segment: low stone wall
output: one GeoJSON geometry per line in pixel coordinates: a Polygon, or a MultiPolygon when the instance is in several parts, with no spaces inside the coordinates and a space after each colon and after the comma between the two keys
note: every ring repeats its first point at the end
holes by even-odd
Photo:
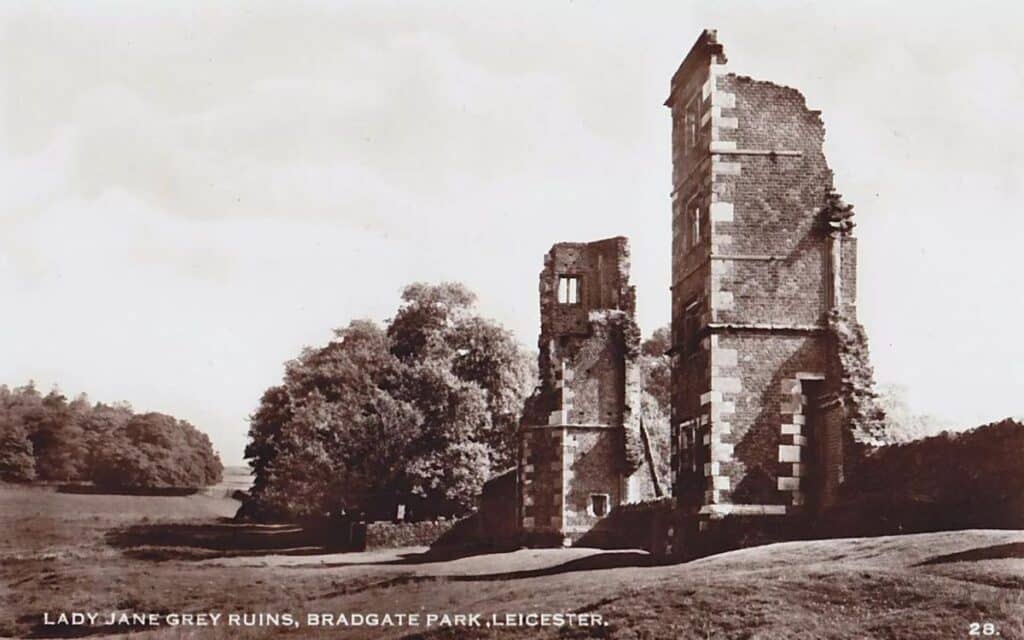
{"type": "Polygon", "coordinates": [[[697,529],[690,529],[684,551],[684,557],[689,558],[702,557],[737,549],[807,538],[807,521],[803,516],[794,514],[784,515],[738,515],[734,514],[718,518],[703,518],[697,521],[697,529]]]}
{"type": "MultiPolygon", "coordinates": [[[[978,528],[1024,528],[1024,467],[1019,463],[1024,446],[1024,424],[1009,419],[962,433],[941,435],[903,444],[881,447],[861,462],[861,472],[844,484],[839,503],[821,512],[789,512],[784,515],[736,513],[719,517],[679,508],[672,497],[619,506],[573,543],[577,546],[644,549],[659,559],[691,559],[740,548],[798,539],[884,535],[978,528]]],[[[535,545],[558,541],[527,541],[535,545]]]]}
{"type": "Polygon", "coordinates": [[[799,538],[806,527],[802,518],[771,516],[744,516],[734,515],[712,518],[679,509],[673,497],[619,506],[578,541],[576,545],[621,549],[630,548],[647,550],[657,560],[692,559],[733,549],[799,538]]]}
{"type": "Polygon", "coordinates": [[[364,547],[368,550],[375,549],[420,546],[431,546],[453,529],[460,521],[444,519],[430,521],[412,522],[374,522],[366,524],[366,542],[364,547]]]}
{"type": "Polygon", "coordinates": [[[520,534],[517,513],[517,470],[513,468],[487,481],[484,485],[480,499],[478,515],[480,525],[478,530],[480,541],[483,545],[499,548],[514,547],[520,542],[520,534]]]}
{"type": "Polygon", "coordinates": [[[686,536],[686,523],[673,498],[663,498],[654,500],[622,505],[613,509],[609,516],[601,520],[595,527],[576,542],[576,546],[591,546],[607,548],[640,548],[648,551],[657,557],[676,557],[681,555],[686,536]]]}
{"type": "Polygon", "coordinates": [[[840,502],[820,517],[815,533],[820,536],[863,536],[978,528],[1024,528],[1024,466],[1020,462],[1024,449],[1024,423],[1009,419],[960,433],[946,433],[927,438],[880,448],[863,461],[860,472],[843,486],[840,502]]]}

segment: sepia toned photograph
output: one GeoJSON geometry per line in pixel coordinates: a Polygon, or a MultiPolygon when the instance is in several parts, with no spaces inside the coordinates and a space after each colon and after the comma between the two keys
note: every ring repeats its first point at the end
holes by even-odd
{"type": "Polygon", "coordinates": [[[168,2],[10,0],[0,10],[0,638],[185,639],[273,638],[751,640],[1024,638],[1024,267],[1023,7],[1007,1],[947,3],[859,1],[500,2],[355,0],[168,2]]]}

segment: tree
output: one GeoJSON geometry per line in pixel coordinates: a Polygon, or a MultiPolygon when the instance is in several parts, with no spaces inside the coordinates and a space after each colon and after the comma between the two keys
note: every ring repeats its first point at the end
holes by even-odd
{"type": "Polygon", "coordinates": [[[944,431],[954,431],[959,430],[949,421],[943,420],[931,415],[924,415],[912,413],[906,399],[907,389],[899,385],[879,385],[878,402],[884,412],[886,419],[886,427],[888,440],[894,443],[904,443],[936,435],[944,431]]]}
{"type": "Polygon", "coordinates": [[[221,480],[222,467],[207,436],[185,421],[161,413],[148,413],[133,416],[96,455],[94,480],[97,485],[113,489],[192,488],[213,484],[221,480]]]}
{"type": "Polygon", "coordinates": [[[373,505],[395,504],[402,491],[402,471],[422,417],[410,406],[388,390],[403,384],[400,375],[401,364],[391,352],[388,336],[373,322],[361,320],[335,332],[335,340],[320,349],[305,349],[299,358],[287,363],[283,384],[266,390],[256,413],[251,417],[250,442],[245,451],[256,477],[252,492],[263,512],[298,515],[361,510],[373,505]]]}
{"type": "Polygon", "coordinates": [[[197,487],[219,482],[222,474],[222,466],[208,437],[190,424],[166,415],[153,413],[136,416],[127,403],[92,406],[84,393],[69,402],[56,388],[43,398],[31,383],[13,390],[0,385],[0,479],[24,481],[37,478],[48,481],[81,482],[92,481],[102,486],[139,489],[162,487],[197,487]]]}
{"type": "Polygon", "coordinates": [[[671,366],[669,357],[667,353],[671,347],[671,334],[668,327],[661,327],[654,332],[641,346],[640,366],[644,389],[656,399],[661,411],[666,415],[670,415],[671,403],[671,366]]]}
{"type": "Polygon", "coordinates": [[[536,377],[531,358],[526,354],[511,333],[495,322],[474,314],[475,295],[461,283],[446,282],[439,284],[414,283],[402,290],[402,304],[388,328],[392,352],[406,367],[406,381],[400,396],[424,414],[423,442],[410,474],[413,494],[434,510],[466,511],[490,473],[514,465],[517,450],[516,433],[523,402],[535,384],[536,377]],[[460,466],[443,468],[434,462],[446,457],[460,466]]]}
{"type": "Polygon", "coordinates": [[[536,360],[525,353],[511,332],[492,321],[476,317],[471,317],[453,327],[449,339],[454,349],[452,372],[460,379],[478,385],[485,393],[485,400],[492,425],[482,436],[482,442],[489,448],[491,465],[495,470],[514,466],[517,453],[519,420],[525,398],[532,392],[537,380],[536,360]]]}
{"type": "Polygon", "coordinates": [[[41,409],[29,436],[32,441],[36,460],[36,467],[40,478],[45,480],[65,482],[84,479],[87,465],[88,447],[82,430],[76,420],[75,411],[82,411],[81,402],[72,407],[65,397],[55,388],[41,400],[41,409]]]}
{"type": "Polygon", "coordinates": [[[403,304],[389,324],[387,334],[391,341],[391,351],[404,362],[426,357],[436,350],[443,357],[450,355],[451,345],[446,338],[453,328],[465,321],[477,296],[461,283],[446,282],[440,284],[412,283],[403,290],[401,297],[403,304]]]}
{"type": "Polygon", "coordinates": [[[354,394],[332,403],[316,390],[297,403],[287,429],[276,443],[277,452],[273,462],[267,466],[261,488],[254,491],[273,514],[314,515],[330,513],[368,511],[372,517],[393,517],[397,503],[409,492],[405,473],[415,438],[414,432],[421,419],[410,406],[377,389],[360,398],[354,394]],[[355,400],[357,404],[347,405],[346,400],[355,400]]]}
{"type": "Polygon", "coordinates": [[[130,407],[126,404],[109,405],[98,403],[87,411],[76,412],[75,417],[78,425],[82,432],[87,452],[84,475],[84,479],[93,480],[102,470],[106,450],[114,444],[121,432],[134,415],[130,407]]]}
{"type": "MultiPolygon", "coordinates": [[[[34,480],[36,475],[32,444],[23,426],[14,421],[8,415],[0,415],[0,480],[11,482],[28,482],[34,480]]],[[[1,391],[7,391],[5,386],[1,391]]]]}
{"type": "Polygon", "coordinates": [[[271,465],[276,461],[281,444],[277,441],[292,419],[291,400],[285,385],[277,385],[266,390],[262,396],[256,412],[250,416],[249,439],[244,452],[245,459],[249,460],[254,475],[253,492],[259,494],[265,490],[271,465]]]}
{"type": "Polygon", "coordinates": [[[413,511],[431,515],[464,513],[474,506],[474,500],[492,470],[491,458],[495,451],[488,445],[493,428],[487,402],[487,392],[478,385],[461,379],[449,369],[450,363],[442,360],[429,359],[403,367],[401,384],[393,394],[414,409],[422,418],[416,426],[407,452],[404,473],[408,494],[405,500],[413,511]]]}
{"type": "Polygon", "coordinates": [[[437,285],[412,284],[402,292],[403,303],[385,330],[369,321],[355,321],[335,332],[335,340],[320,349],[305,349],[298,358],[288,363],[282,384],[267,390],[251,419],[250,440],[245,453],[257,478],[253,486],[254,512],[297,515],[364,511],[372,518],[392,518],[399,503],[414,517],[461,514],[469,510],[491,470],[514,460],[514,430],[523,398],[532,384],[530,363],[510,333],[495,323],[473,314],[474,294],[459,283],[437,285]]]}
{"type": "Polygon", "coordinates": [[[671,413],[671,363],[667,353],[671,347],[671,334],[668,327],[661,327],[641,344],[641,353],[639,359],[643,389],[641,404],[642,417],[656,469],[663,491],[667,492],[672,483],[670,438],[671,439],[670,417],[671,413]]]}
{"type": "Polygon", "coordinates": [[[458,379],[475,385],[483,390],[490,421],[478,440],[488,448],[491,466],[497,469],[514,465],[516,450],[516,433],[523,402],[536,384],[535,362],[523,350],[510,332],[495,322],[472,314],[476,296],[462,284],[449,282],[436,285],[415,283],[405,288],[401,296],[403,303],[388,328],[388,335],[392,340],[392,352],[405,363],[433,361],[452,372],[458,379]]]}

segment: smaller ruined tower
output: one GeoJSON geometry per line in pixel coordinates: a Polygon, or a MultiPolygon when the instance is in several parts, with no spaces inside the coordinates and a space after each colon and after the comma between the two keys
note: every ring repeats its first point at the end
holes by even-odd
{"type": "Polygon", "coordinates": [[[541,330],[538,342],[540,386],[527,403],[522,422],[518,471],[520,524],[527,541],[540,544],[566,544],[578,539],[619,504],[649,497],[654,490],[647,466],[639,416],[640,377],[638,363],[640,335],[635,320],[635,291],[629,283],[629,251],[627,238],[619,237],[588,243],[558,243],[547,254],[540,277],[541,330]]]}

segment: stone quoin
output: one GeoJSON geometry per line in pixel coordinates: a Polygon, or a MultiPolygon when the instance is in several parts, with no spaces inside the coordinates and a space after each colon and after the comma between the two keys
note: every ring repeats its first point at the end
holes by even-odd
{"type": "Polygon", "coordinates": [[[629,282],[629,244],[624,236],[586,243],[556,243],[546,256],[540,278],[539,387],[526,403],[521,423],[519,460],[514,472],[518,539],[533,544],[570,544],[597,530],[622,544],[637,544],[638,528],[657,529],[643,543],[660,553],[686,553],[717,548],[707,540],[755,531],[781,536],[779,523],[812,524],[836,503],[842,483],[855,474],[864,454],[884,441],[883,415],[876,404],[865,333],[856,318],[857,248],[852,209],[837,192],[822,148],[825,132],[820,112],[809,109],[798,90],[731,73],[715,31],[703,31],[672,77],[667,101],[672,123],[671,255],[671,430],[672,478],[656,478],[648,436],[640,417],[639,332],[635,320],[635,289],[629,282]],[[661,484],[671,486],[671,499],[661,498],[661,484]]]}
{"type": "Polygon", "coordinates": [[[673,492],[682,508],[695,509],[703,516],[813,514],[832,505],[844,476],[855,468],[857,456],[878,436],[871,408],[866,409],[863,424],[851,424],[859,400],[871,402],[871,373],[861,327],[856,321],[856,240],[853,236],[852,210],[833,190],[833,178],[822,149],[825,131],[820,112],[808,109],[799,91],[731,73],[715,31],[703,31],[673,77],[666,105],[672,114],[672,410],[673,492]],[[860,343],[856,362],[842,360],[838,334],[854,334],[860,343]],[[865,385],[861,399],[851,387],[849,366],[859,371],[865,385]]]}
{"type": "Polygon", "coordinates": [[[519,515],[521,528],[527,540],[569,543],[591,530],[596,523],[618,505],[654,497],[652,471],[646,460],[640,415],[639,330],[635,321],[635,291],[629,283],[629,248],[627,239],[619,237],[588,243],[559,243],[548,252],[540,278],[541,332],[538,340],[540,385],[527,404],[520,433],[519,490],[519,515]]]}

